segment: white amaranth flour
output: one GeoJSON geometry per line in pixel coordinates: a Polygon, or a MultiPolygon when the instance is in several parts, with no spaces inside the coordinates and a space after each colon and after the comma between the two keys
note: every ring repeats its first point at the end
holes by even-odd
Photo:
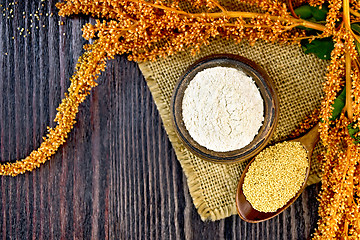
{"type": "Polygon", "coordinates": [[[221,152],[236,150],[246,146],[253,140],[261,126],[264,118],[264,104],[260,92],[252,78],[246,75],[245,73],[234,68],[226,67],[212,67],[204,70],[196,74],[189,84],[185,91],[182,106],[184,124],[189,133],[196,142],[210,150],[221,152]]]}

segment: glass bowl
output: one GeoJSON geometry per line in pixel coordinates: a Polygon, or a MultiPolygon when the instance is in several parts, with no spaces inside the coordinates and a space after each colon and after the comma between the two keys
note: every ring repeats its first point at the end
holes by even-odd
{"type": "Polygon", "coordinates": [[[216,163],[233,163],[245,161],[253,157],[265,147],[273,134],[278,121],[279,113],[279,108],[278,97],[274,85],[270,80],[267,74],[257,64],[250,60],[240,56],[227,54],[219,54],[205,57],[201,59],[189,67],[181,77],[175,87],[171,101],[171,109],[172,121],[177,135],[188,149],[194,154],[203,159],[216,163]],[[247,146],[233,151],[223,152],[219,152],[210,150],[196,142],[190,135],[185,126],[182,114],[182,104],[185,90],[190,82],[195,76],[199,72],[205,69],[219,66],[235,68],[242,71],[252,78],[257,86],[264,101],[264,119],[263,124],[254,138],[247,146]]]}

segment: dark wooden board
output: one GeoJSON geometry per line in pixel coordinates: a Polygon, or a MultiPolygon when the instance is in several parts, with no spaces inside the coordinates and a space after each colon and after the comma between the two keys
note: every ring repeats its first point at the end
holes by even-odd
{"type": "MultiPolygon", "coordinates": [[[[99,79],[99,85],[80,108],[75,127],[65,144],[52,159],[33,172],[16,177],[0,177],[0,239],[7,239],[213,239],[307,239],[316,227],[318,186],[310,186],[293,206],[276,218],[260,224],[247,224],[237,216],[214,222],[201,222],[188,191],[185,178],[167,136],[150,92],[136,63],[127,61],[125,56],[118,56],[108,64],[107,69],[99,79]]],[[[83,51],[81,46],[86,42],[81,36],[81,26],[90,20],[86,17],[61,18],[56,15],[55,1],[18,1],[17,5],[10,5],[13,1],[0,0],[0,19],[0,157],[2,162],[23,158],[39,145],[48,125],[53,126],[56,109],[68,86],[77,59],[83,51]],[[28,36],[21,34],[21,28],[31,30],[28,36]],[[34,14],[38,14],[39,20],[33,18],[34,14]],[[52,12],[55,16],[45,16],[52,12]]]]}

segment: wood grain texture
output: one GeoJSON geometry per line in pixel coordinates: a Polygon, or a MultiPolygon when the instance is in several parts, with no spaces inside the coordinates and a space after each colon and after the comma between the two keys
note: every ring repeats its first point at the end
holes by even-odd
{"type": "MultiPolygon", "coordinates": [[[[35,171],[13,178],[0,176],[0,239],[307,239],[315,228],[317,219],[317,205],[316,198],[319,186],[310,186],[291,208],[272,220],[257,224],[244,223],[237,215],[215,222],[202,222],[195,209],[186,184],[186,180],[162,125],[159,115],[150,93],[136,63],[128,62],[125,56],[120,56],[109,62],[107,69],[99,79],[99,85],[80,108],[75,127],[66,143],[52,159],[35,171]]],[[[7,8],[14,1],[0,0],[0,120],[0,157],[2,162],[23,158],[39,145],[48,125],[52,126],[57,107],[66,90],[77,59],[82,53],[82,45],[87,42],[81,37],[81,26],[90,20],[84,16],[63,19],[57,16],[54,0],[44,2],[40,0],[20,1],[13,8],[12,14],[7,8]],[[31,31],[26,38],[21,33],[21,28],[31,31]],[[32,16],[37,12],[42,14],[37,21],[32,16]],[[64,25],[59,25],[58,21],[64,21],[64,25]],[[45,13],[55,13],[52,17],[45,13]]]]}

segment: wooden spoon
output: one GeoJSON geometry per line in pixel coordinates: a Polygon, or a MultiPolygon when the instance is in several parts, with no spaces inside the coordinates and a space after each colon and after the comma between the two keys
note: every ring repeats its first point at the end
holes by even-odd
{"type": "Polygon", "coordinates": [[[301,194],[304,189],[305,189],[307,180],[309,176],[311,157],[314,148],[320,137],[319,130],[319,124],[315,125],[310,131],[303,136],[299,138],[290,141],[300,142],[306,150],[308,155],[309,165],[307,169],[305,179],[303,185],[296,195],[291,199],[283,207],[279,209],[275,212],[269,212],[267,213],[258,211],[252,207],[252,206],[246,199],[243,193],[242,187],[243,185],[245,174],[247,173],[248,169],[251,164],[255,159],[255,158],[252,159],[243,172],[238,184],[236,196],[236,203],[238,215],[245,221],[253,223],[261,222],[269,219],[274,217],[282,212],[292,204],[301,194]]]}

